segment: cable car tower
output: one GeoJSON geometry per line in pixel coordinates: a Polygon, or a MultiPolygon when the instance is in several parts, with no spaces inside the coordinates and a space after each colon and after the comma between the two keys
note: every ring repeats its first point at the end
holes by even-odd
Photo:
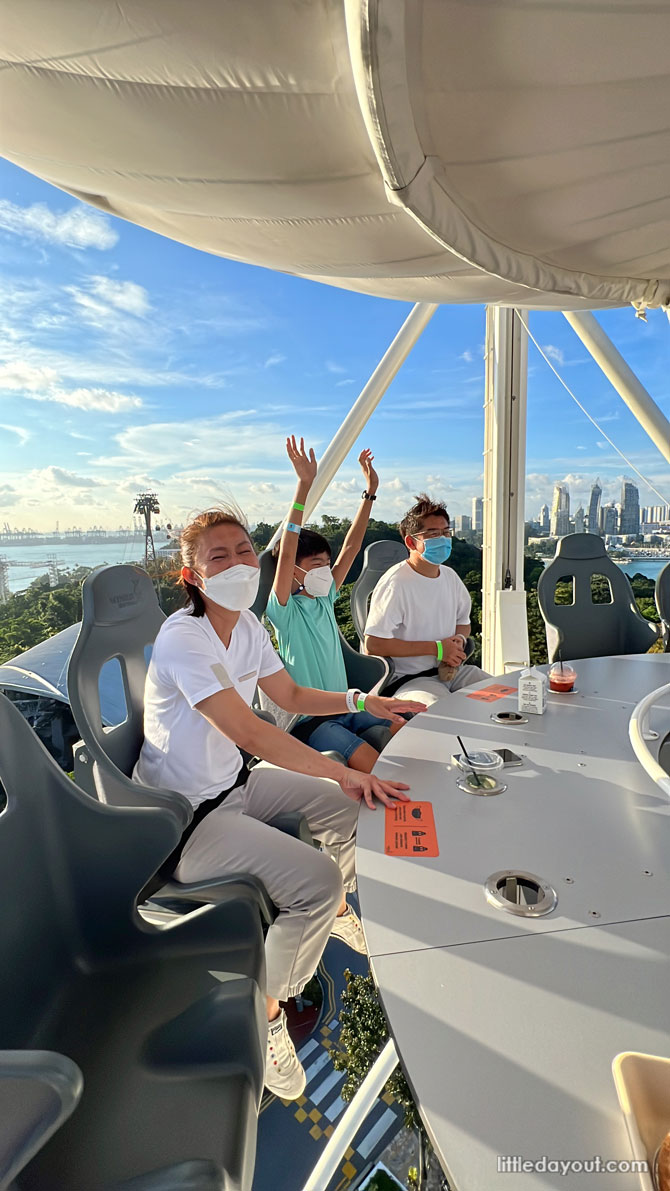
{"type": "Polygon", "coordinates": [[[156,493],[138,493],[133,513],[144,516],[145,522],[145,544],[144,563],[148,570],[150,560],[154,565],[156,562],[156,553],[151,522],[152,514],[160,514],[160,509],[156,493]]]}

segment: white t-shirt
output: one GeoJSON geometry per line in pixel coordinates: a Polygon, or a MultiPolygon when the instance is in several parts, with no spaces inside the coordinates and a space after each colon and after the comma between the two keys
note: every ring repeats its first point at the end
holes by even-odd
{"type": "MultiPolygon", "coordinates": [[[[453,636],[457,625],[470,625],[471,598],[461,579],[452,569],[440,566],[437,577],[430,577],[417,573],[406,560],[390,568],[381,578],[374,590],[365,629],[366,635],[389,639],[420,641],[444,639],[453,636]]],[[[412,675],[437,666],[436,651],[429,655],[392,658],[397,675],[412,675]]]]}
{"type": "Polygon", "coordinates": [[[197,704],[218,691],[234,687],[247,705],[251,705],[258,680],[283,669],[282,662],[274,650],[268,633],[251,612],[242,610],[227,649],[206,617],[195,617],[181,609],[164,622],[156,638],[146,680],[144,719],[144,743],[132,777],[142,784],[176,790],[185,795],[196,806],[206,798],[215,796],[233,784],[242,765],[242,756],[233,741],[215,728],[195,709],[197,704]]]}

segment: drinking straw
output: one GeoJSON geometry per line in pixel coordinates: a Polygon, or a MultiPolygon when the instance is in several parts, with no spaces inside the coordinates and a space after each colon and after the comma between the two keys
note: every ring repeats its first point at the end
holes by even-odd
{"type": "Polygon", "coordinates": [[[482,783],[467,752],[467,751],[460,736],[457,736],[458,742],[468,763],[470,766],[478,786],[482,786],[482,783]]]}

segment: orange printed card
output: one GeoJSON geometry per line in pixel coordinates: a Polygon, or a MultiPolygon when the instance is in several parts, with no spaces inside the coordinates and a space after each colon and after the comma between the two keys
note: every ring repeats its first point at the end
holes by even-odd
{"type": "Polygon", "coordinates": [[[385,817],[385,851],[386,855],[425,857],[437,857],[439,853],[432,804],[428,802],[414,802],[410,801],[397,803],[386,808],[385,817]]]}
{"type": "Polygon", "coordinates": [[[500,684],[491,684],[479,690],[466,695],[469,698],[490,703],[517,693],[517,688],[500,684]]]}

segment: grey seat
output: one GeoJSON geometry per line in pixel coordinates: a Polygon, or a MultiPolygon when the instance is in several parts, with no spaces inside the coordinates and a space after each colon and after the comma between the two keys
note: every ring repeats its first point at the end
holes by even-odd
{"type": "Polygon", "coordinates": [[[664,647],[664,652],[670,652],[670,562],[662,569],[657,578],[655,588],[655,601],[661,623],[661,628],[664,647]]]}
{"type": "MultiPolygon", "coordinates": [[[[134,565],[100,566],[85,578],[82,588],[82,623],[68,665],[68,696],[84,746],[75,748],[75,781],[102,802],[117,806],[168,806],[181,820],[182,832],[192,820],[193,805],[180,793],[147,787],[132,781],[132,772],[143,742],[143,710],[145,678],[151,646],[165,618],[147,572],[134,565]],[[111,727],[103,727],[100,706],[99,682],[103,667],[117,660],[125,699],[125,720],[111,727]]],[[[245,881],[267,921],[272,921],[276,911],[261,882],[250,874],[193,883],[166,882],[152,897],[177,907],[178,902],[215,901],[228,880],[245,881]]],[[[304,816],[283,815],[272,821],[273,825],[311,844],[311,836],[304,816]]]]}
{"type": "MultiPolygon", "coordinates": [[[[386,660],[361,653],[354,649],[338,629],[339,636],[348,682],[350,686],[366,692],[380,693],[388,679],[390,668],[386,660]]],[[[260,620],[265,613],[275,577],[275,561],[269,549],[260,556],[260,565],[261,573],[258,598],[251,609],[260,620]]],[[[389,730],[381,727],[374,727],[366,735],[366,739],[380,752],[389,739],[389,730]]],[[[296,725],[300,717],[296,716],[287,723],[288,732],[296,725]]]]}
{"type": "Polygon", "coordinates": [[[561,652],[563,660],[646,652],[658,637],[658,628],[646,620],[638,610],[630,583],[626,575],[607,555],[603,539],[593,534],[582,533],[565,536],[558,541],[555,556],[538,580],[538,603],[545,622],[549,660],[554,661],[561,652]],[[602,576],[608,581],[611,598],[610,603],[594,603],[592,597],[592,578],[602,576]],[[573,579],[573,603],[564,605],[555,603],[556,586],[563,579],[573,579]]]}
{"type": "Polygon", "coordinates": [[[393,566],[409,558],[409,552],[401,540],[381,540],[370,544],[365,550],[362,569],[360,574],[353,587],[351,597],[351,614],[354,626],[361,642],[363,642],[371,597],[376,586],[383,575],[393,566]]]}
{"type": "Polygon", "coordinates": [[[166,931],[142,921],[134,908],[139,890],[181,838],[180,813],[168,806],[121,808],[100,804],[81,791],[56,765],[18,711],[0,695],[0,781],[8,802],[0,818],[0,863],[6,895],[0,917],[0,1049],[5,1052],[0,1070],[0,1097],[6,1105],[8,1080],[14,1078],[13,1112],[0,1114],[0,1151],[4,1181],[19,1191],[109,1191],[130,1179],[147,1178],[146,1186],[184,1191],[198,1184],[175,1180],[182,1164],[219,1173],[222,1191],[249,1191],[253,1173],[258,1108],[263,1087],[266,1027],[264,1007],[264,946],[260,919],[244,885],[228,884],[223,904],[205,906],[198,915],[179,919],[166,931]]]}

